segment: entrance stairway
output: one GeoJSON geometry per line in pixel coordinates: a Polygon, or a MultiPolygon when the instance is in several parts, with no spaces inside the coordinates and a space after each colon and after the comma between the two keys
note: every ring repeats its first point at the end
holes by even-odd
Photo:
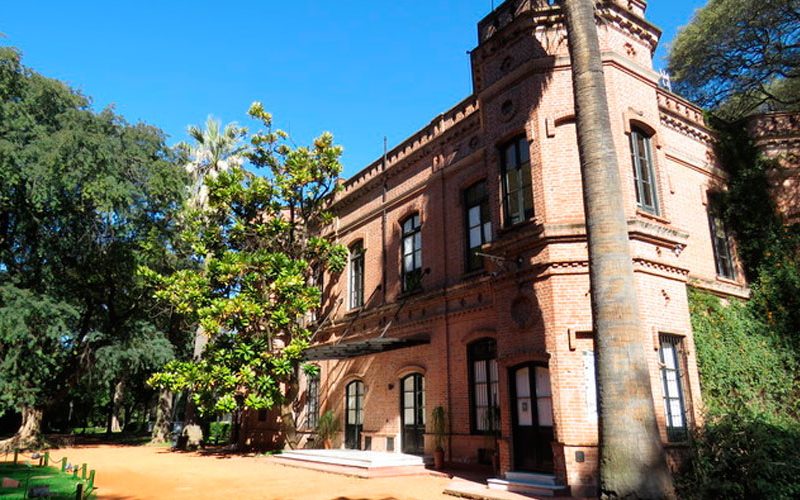
{"type": "Polygon", "coordinates": [[[562,496],[568,494],[568,487],[558,484],[553,475],[523,472],[506,472],[505,479],[493,478],[487,480],[489,489],[507,491],[523,494],[527,496],[544,497],[562,496]]]}
{"type": "Polygon", "coordinates": [[[423,457],[398,453],[338,449],[334,450],[302,449],[304,450],[290,450],[271,457],[271,461],[284,465],[312,469],[320,471],[365,478],[413,475],[430,473],[425,468],[423,457]]]}

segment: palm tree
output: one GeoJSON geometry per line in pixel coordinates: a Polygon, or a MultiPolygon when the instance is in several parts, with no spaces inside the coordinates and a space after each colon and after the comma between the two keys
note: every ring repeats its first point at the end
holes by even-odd
{"type": "MultiPolygon", "coordinates": [[[[242,162],[246,148],[241,142],[247,130],[232,122],[222,127],[220,121],[210,116],[206,120],[205,129],[192,125],[187,128],[188,135],[194,140],[194,144],[181,143],[176,146],[187,153],[189,160],[185,167],[191,179],[187,208],[201,212],[208,209],[208,192],[206,181],[214,178],[221,173],[242,162]]],[[[165,389],[161,391],[157,408],[157,415],[152,437],[153,442],[162,442],[166,440],[171,410],[171,394],[165,389]]],[[[187,398],[184,422],[184,428],[195,425],[194,434],[203,432],[197,426],[196,409],[189,394],[187,398]]],[[[199,359],[209,339],[199,325],[195,333],[193,357],[199,359]]]]}
{"type": "Polygon", "coordinates": [[[192,207],[201,210],[207,209],[208,193],[205,184],[206,179],[213,178],[236,164],[241,164],[245,147],[240,142],[246,130],[233,123],[228,123],[223,129],[219,120],[208,116],[204,130],[195,125],[189,126],[187,132],[196,143],[192,146],[183,143],[179,146],[189,152],[190,162],[185,166],[192,180],[189,202],[192,207]]]}
{"type": "Polygon", "coordinates": [[[589,252],[592,311],[593,315],[600,424],[600,495],[605,498],[672,498],[675,494],[657,426],[642,327],[639,321],[637,298],[616,152],[614,146],[596,24],[594,0],[559,0],[565,18],[572,64],[573,88],[589,252]]]}

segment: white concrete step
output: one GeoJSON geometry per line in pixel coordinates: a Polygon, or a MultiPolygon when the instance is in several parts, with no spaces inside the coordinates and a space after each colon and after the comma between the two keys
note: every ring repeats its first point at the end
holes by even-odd
{"type": "Polygon", "coordinates": [[[487,480],[488,489],[507,491],[533,496],[544,497],[551,497],[565,494],[568,490],[565,486],[557,484],[554,476],[545,474],[539,474],[519,472],[510,472],[506,474],[506,479],[493,478],[487,480]]]}
{"type": "Polygon", "coordinates": [[[533,483],[549,484],[555,486],[557,485],[556,479],[554,475],[541,473],[521,472],[510,471],[505,474],[505,479],[512,481],[535,482],[533,483]]]}
{"type": "Polygon", "coordinates": [[[423,457],[396,453],[389,453],[353,450],[287,450],[280,454],[277,458],[303,461],[363,468],[401,467],[416,466],[424,466],[423,457]]]}

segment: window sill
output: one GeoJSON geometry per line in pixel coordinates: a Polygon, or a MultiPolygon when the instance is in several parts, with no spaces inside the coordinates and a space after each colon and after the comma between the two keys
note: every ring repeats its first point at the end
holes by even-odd
{"type": "Polygon", "coordinates": [[[503,235],[510,234],[516,232],[521,231],[525,228],[536,227],[541,227],[541,221],[535,216],[531,218],[513,225],[500,228],[497,230],[498,238],[503,235]]]}
{"type": "Polygon", "coordinates": [[[688,439],[683,441],[663,441],[662,444],[665,448],[688,448],[691,444],[690,440],[688,439]]]}
{"type": "Polygon", "coordinates": [[[461,280],[468,280],[481,277],[487,274],[485,268],[478,269],[464,272],[461,276],[461,280]]]}
{"type": "Polygon", "coordinates": [[[718,275],[717,274],[716,279],[717,281],[723,283],[736,286],[742,286],[742,283],[741,283],[735,279],[725,277],[718,275]]]}
{"type": "Polygon", "coordinates": [[[421,294],[424,290],[422,287],[420,287],[407,291],[402,292],[398,295],[397,299],[403,299],[411,297],[417,295],[421,294]]]}
{"type": "Polygon", "coordinates": [[[672,223],[667,219],[657,214],[652,213],[645,210],[637,207],[636,214],[645,218],[650,219],[663,224],[668,225],[672,223]]]}
{"type": "Polygon", "coordinates": [[[345,316],[351,316],[359,314],[364,308],[364,306],[361,306],[349,309],[345,312],[345,316]]]}

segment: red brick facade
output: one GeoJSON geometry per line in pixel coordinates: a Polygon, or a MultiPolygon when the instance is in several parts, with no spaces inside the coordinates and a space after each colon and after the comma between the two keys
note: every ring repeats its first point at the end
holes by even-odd
{"type": "MultiPolygon", "coordinates": [[[[376,339],[414,339],[422,344],[344,359],[320,359],[320,411],[333,410],[345,430],[347,383],[364,382],[363,423],[358,448],[403,450],[401,402],[404,376],[415,373],[424,376],[425,454],[432,454],[431,411],[441,405],[447,414],[446,461],[452,464],[477,464],[495,444],[476,421],[480,369],[468,359],[471,344],[480,339],[493,339],[496,345],[499,463],[501,472],[529,468],[526,448],[546,449],[547,456],[534,459],[536,469],[552,473],[575,494],[592,493],[597,478],[597,418],[591,413],[592,337],[587,251],[568,51],[558,8],[545,1],[508,0],[478,24],[480,44],[471,52],[474,93],[391,151],[345,182],[334,207],[338,216],[335,238],[345,245],[364,243],[364,306],[349,308],[350,268],[339,276],[325,276],[325,325],[315,339],[322,346],[367,346],[376,339]],[[528,150],[533,214],[513,225],[504,205],[503,147],[516,138],[523,138],[528,150]],[[467,271],[468,223],[464,194],[466,188],[485,180],[492,241],[483,246],[484,270],[467,271]],[[416,213],[421,223],[421,287],[409,293],[402,290],[402,223],[416,213]],[[525,398],[525,365],[541,374],[535,398],[525,398]],[[542,425],[522,428],[532,414],[542,425]],[[549,369],[549,388],[543,373],[549,369]]],[[[626,198],[625,203],[641,311],[641,347],[649,353],[655,409],[666,446],[679,452],[681,444],[668,444],[659,335],[671,335],[680,341],[679,363],[681,396],[689,425],[701,418],[701,398],[687,300],[687,283],[722,294],[747,297],[747,288],[734,257],[732,278],[719,277],[709,225],[707,192],[724,187],[726,174],[711,150],[711,136],[697,107],[658,87],[658,74],[652,70],[652,56],[661,33],[644,19],[644,0],[617,0],[606,4],[599,27],[610,111],[626,198]],[[656,210],[640,209],[631,153],[631,133],[647,137],[656,210]]],[[[244,430],[255,438],[268,427],[252,415],[244,430]]],[[[344,446],[344,431],[334,445],[344,446]]]]}

